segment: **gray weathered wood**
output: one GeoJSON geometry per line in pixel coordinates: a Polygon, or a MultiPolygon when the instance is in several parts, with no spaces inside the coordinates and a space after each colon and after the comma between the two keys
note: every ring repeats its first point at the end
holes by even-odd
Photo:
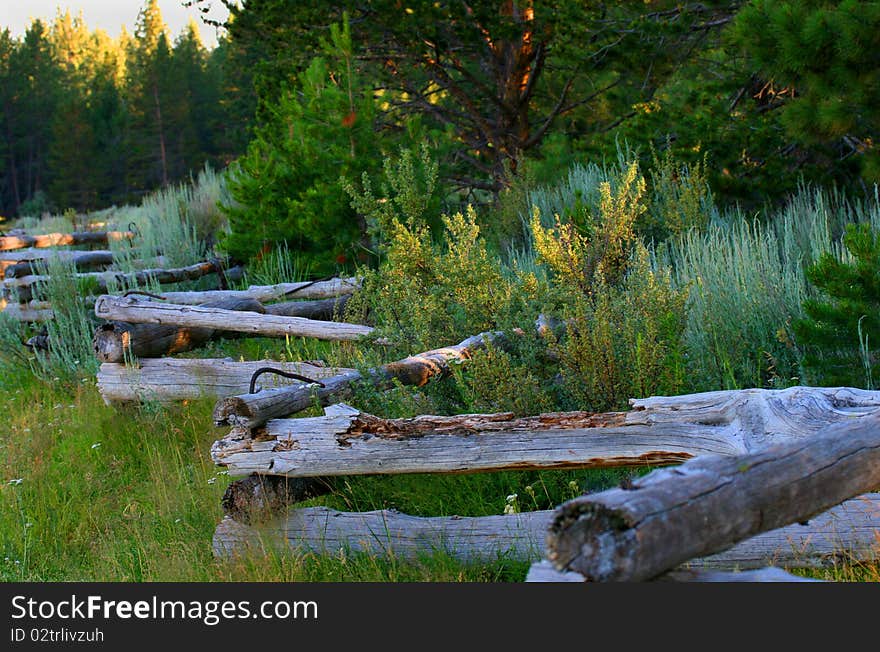
{"type": "Polygon", "coordinates": [[[213,445],[213,462],[227,467],[233,476],[257,472],[290,476],[492,471],[504,469],[551,469],[675,464],[695,456],[709,454],[736,455],[754,451],[772,443],[804,438],[871,410],[880,410],[880,392],[841,388],[797,387],[783,390],[742,390],[634,401],[634,411],[610,413],[563,412],[520,418],[507,414],[436,416],[423,415],[410,419],[383,419],[353,410],[351,415],[297,419],[275,419],[268,421],[255,441],[239,428],[213,445]]]}
{"type": "Polygon", "coordinates": [[[113,252],[106,250],[90,250],[44,249],[24,249],[0,253],[0,276],[7,278],[19,277],[36,273],[40,268],[41,261],[45,261],[51,258],[73,263],[78,270],[114,263],[113,252]]]}
{"type": "MultiPolygon", "coordinates": [[[[697,570],[684,570],[672,571],[658,578],[661,581],[688,582],[819,582],[823,581],[794,575],[774,566],[759,569],[740,571],[697,570]]],[[[531,565],[526,577],[525,582],[578,582],[582,583],[587,580],[578,573],[571,571],[562,572],[555,569],[550,562],[543,560],[531,565]]]]}
{"type": "MultiPolygon", "coordinates": [[[[218,333],[214,329],[181,327],[172,325],[142,324],[134,324],[121,321],[108,321],[97,328],[93,340],[93,349],[99,361],[115,363],[123,362],[132,357],[139,358],[153,358],[188,351],[204,344],[218,333]]],[[[227,299],[209,304],[214,307],[232,311],[254,311],[263,309],[260,303],[250,299],[227,299]]]]}
{"type": "MultiPolygon", "coordinates": [[[[252,527],[227,517],[217,527],[214,537],[214,553],[223,557],[255,550],[292,548],[322,554],[336,554],[341,547],[373,554],[410,557],[442,549],[456,558],[465,560],[494,559],[503,556],[520,561],[535,562],[545,557],[544,540],[554,514],[553,510],[483,517],[414,517],[391,511],[350,513],[311,507],[291,509],[288,514],[261,527],[252,527]]],[[[817,568],[831,566],[843,559],[854,561],[870,561],[880,557],[877,541],[880,536],[880,494],[868,494],[844,502],[804,525],[795,524],[742,541],[721,555],[692,560],[677,570],[748,570],[773,565],[783,568],[817,568]]]]}
{"type": "Polygon", "coordinates": [[[292,504],[329,493],[333,488],[331,480],[326,478],[285,478],[277,476],[263,476],[253,475],[232,482],[226,488],[221,503],[225,513],[239,523],[247,524],[264,522],[277,517],[288,509],[292,504]]]}
{"type": "Polygon", "coordinates": [[[483,348],[489,343],[499,344],[503,342],[503,334],[486,332],[470,337],[456,345],[433,350],[405,358],[368,371],[364,375],[357,371],[347,372],[325,380],[323,388],[297,387],[265,390],[256,394],[229,397],[218,402],[214,410],[213,417],[216,425],[231,425],[251,429],[262,425],[271,419],[295,414],[315,404],[326,405],[344,397],[353,383],[365,380],[376,386],[388,386],[394,379],[406,385],[422,386],[432,378],[449,374],[450,364],[465,362],[475,351],[483,348]]]}
{"type": "MultiPolygon", "coordinates": [[[[653,578],[693,558],[722,552],[743,539],[796,522],[803,521],[847,499],[880,486],[880,414],[875,409],[864,415],[859,405],[847,420],[823,428],[824,433],[785,443],[770,445],[754,453],[732,457],[712,456],[694,458],[677,467],[657,470],[633,482],[631,486],[577,498],[558,506],[547,536],[547,558],[560,570],[574,570],[595,581],[637,581],[653,578]]],[[[808,424],[799,413],[791,421],[808,424]]]]}
{"type": "MultiPolygon", "coordinates": [[[[219,267],[213,262],[202,262],[180,268],[163,268],[147,269],[134,272],[124,272],[112,271],[75,273],[73,277],[86,281],[91,280],[99,292],[106,292],[114,282],[120,287],[131,286],[142,286],[151,282],[162,284],[168,284],[197,279],[209,274],[217,273],[219,267]]],[[[11,296],[14,292],[18,297],[19,301],[27,301],[35,298],[35,288],[49,280],[50,276],[42,275],[30,275],[19,278],[7,279],[0,282],[4,295],[11,296]]]]}
{"type": "Polygon", "coordinates": [[[0,236],[0,251],[6,251],[32,247],[42,248],[47,247],[69,245],[96,244],[106,244],[110,241],[134,238],[135,234],[129,231],[111,231],[107,232],[87,232],[59,233],[36,235],[28,235],[22,234],[18,235],[0,236]]]}
{"type": "Polygon", "coordinates": [[[245,290],[217,290],[193,292],[178,291],[162,293],[168,301],[177,304],[192,305],[197,305],[212,301],[235,298],[245,298],[254,299],[265,304],[282,299],[324,299],[353,294],[360,286],[360,280],[354,276],[347,278],[336,278],[323,281],[287,283],[265,286],[258,286],[254,285],[245,290]]]}
{"type": "Polygon", "coordinates": [[[317,320],[339,320],[343,314],[350,295],[320,300],[290,301],[265,305],[266,314],[294,317],[299,317],[317,320]]]}
{"type": "Polygon", "coordinates": [[[243,311],[231,311],[205,305],[194,306],[153,301],[134,295],[123,297],[104,295],[98,298],[95,304],[95,314],[100,318],[135,323],[171,325],[182,327],[203,328],[272,337],[298,336],[337,341],[353,341],[373,332],[373,327],[341,322],[313,320],[299,317],[290,317],[266,314],[261,304],[261,312],[243,311]]]}
{"type": "MultiPolygon", "coordinates": [[[[218,398],[248,392],[251,377],[259,369],[268,367],[318,380],[335,375],[347,370],[302,362],[277,362],[269,360],[240,362],[229,359],[141,358],[135,366],[122,363],[103,363],[97,374],[97,388],[106,403],[148,401],[171,402],[204,397],[218,398]]],[[[272,374],[262,374],[257,381],[257,387],[278,387],[299,384],[303,381],[272,374]]]]}
{"type": "Polygon", "coordinates": [[[54,318],[54,313],[47,302],[31,302],[23,304],[15,303],[9,303],[0,298],[0,310],[5,315],[12,319],[23,322],[41,323],[50,320],[54,318]]]}

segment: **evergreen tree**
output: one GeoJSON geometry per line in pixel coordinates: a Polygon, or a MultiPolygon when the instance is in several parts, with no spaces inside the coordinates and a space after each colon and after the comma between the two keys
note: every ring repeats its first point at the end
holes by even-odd
{"type": "Polygon", "coordinates": [[[285,242],[311,264],[314,271],[328,272],[348,260],[365,232],[365,224],[352,209],[339,177],[359,178],[364,171],[380,164],[376,152],[379,142],[373,131],[374,108],[372,90],[360,81],[354,69],[353,48],[347,22],[343,28],[334,27],[323,58],[315,58],[293,86],[282,94],[278,103],[271,107],[264,124],[259,125],[245,155],[240,159],[230,182],[230,190],[237,204],[227,207],[231,232],[222,244],[234,258],[245,259],[278,242],[285,242]]]}
{"type": "Polygon", "coordinates": [[[880,45],[880,3],[855,0],[754,0],[737,15],[733,37],[751,58],[760,75],[771,82],[776,93],[788,97],[783,110],[783,122],[791,134],[804,142],[831,141],[837,146],[840,161],[853,157],[861,160],[864,178],[880,181],[880,149],[877,145],[880,129],[880,60],[877,55],[880,45]]]}
{"type": "Polygon", "coordinates": [[[809,384],[833,386],[843,385],[875,389],[880,376],[874,366],[880,357],[880,235],[867,224],[848,226],[843,242],[852,260],[843,262],[831,253],[826,254],[807,270],[807,279],[824,294],[821,298],[809,299],[803,303],[807,318],[798,321],[794,328],[798,343],[804,351],[804,364],[809,384]]]}

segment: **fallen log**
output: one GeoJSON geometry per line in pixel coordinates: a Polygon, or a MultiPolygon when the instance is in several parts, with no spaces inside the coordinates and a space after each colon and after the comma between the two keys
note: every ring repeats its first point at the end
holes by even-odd
{"type": "MultiPolygon", "coordinates": [[[[217,527],[213,539],[214,554],[221,558],[254,551],[291,549],[319,554],[338,554],[340,547],[347,551],[410,558],[441,550],[457,559],[471,561],[503,558],[534,563],[545,557],[544,541],[555,510],[477,517],[415,517],[393,511],[341,512],[321,507],[291,508],[287,514],[259,527],[251,526],[227,515],[217,527]]],[[[805,525],[795,524],[742,541],[720,556],[694,560],[676,570],[748,570],[773,565],[783,568],[821,568],[833,566],[841,561],[872,561],[880,556],[880,494],[870,494],[843,502],[805,525]]],[[[245,512],[246,501],[238,507],[245,512]]]]}
{"type": "Polygon", "coordinates": [[[257,428],[271,419],[295,414],[317,403],[324,406],[337,399],[344,397],[354,383],[365,381],[379,387],[389,386],[395,380],[405,385],[422,386],[431,379],[449,374],[451,364],[467,361],[477,350],[485,348],[488,343],[501,344],[504,337],[499,333],[486,332],[470,337],[456,345],[428,351],[367,371],[365,375],[358,371],[345,372],[323,381],[324,387],[296,387],[264,390],[253,395],[238,395],[223,399],[215,406],[213,417],[216,425],[232,425],[247,429],[257,428]]]}
{"type": "MultiPolygon", "coordinates": [[[[115,282],[117,287],[140,286],[153,282],[163,285],[197,279],[224,270],[214,262],[207,261],[180,268],[159,268],[142,270],[134,272],[125,272],[111,271],[74,273],[74,278],[93,282],[97,292],[106,293],[115,282]]],[[[34,296],[34,288],[50,280],[51,276],[41,275],[31,275],[23,277],[3,280],[0,284],[6,297],[16,293],[20,302],[32,300],[34,296]]],[[[226,271],[227,277],[233,270],[226,271]]]]}
{"type": "Polygon", "coordinates": [[[238,427],[212,446],[212,459],[235,476],[259,472],[297,477],[370,474],[419,473],[454,473],[511,469],[528,470],[677,464],[693,457],[708,454],[737,455],[754,451],[770,444],[809,437],[832,425],[880,408],[880,393],[847,388],[796,387],[783,390],[739,390],[631,401],[634,409],[628,412],[595,413],[581,412],[558,412],[518,418],[511,413],[446,416],[423,415],[408,419],[384,419],[338,404],[327,417],[270,419],[255,440],[238,427]]]}
{"type": "Polygon", "coordinates": [[[266,314],[262,304],[260,312],[250,311],[232,312],[224,309],[205,305],[195,306],[150,301],[134,295],[123,297],[105,295],[98,298],[95,305],[96,317],[133,323],[166,324],[182,327],[205,328],[271,337],[299,336],[338,341],[353,341],[373,332],[373,327],[341,322],[315,320],[266,314]]]}
{"type": "MultiPolygon", "coordinates": [[[[658,578],[659,581],[690,582],[819,582],[823,581],[794,575],[776,567],[767,567],[753,570],[739,571],[691,570],[672,571],[658,578]]],[[[531,565],[524,582],[586,582],[585,578],[578,573],[572,571],[562,572],[557,570],[546,559],[531,565]]]]}
{"type": "Polygon", "coordinates": [[[134,238],[136,233],[129,231],[108,231],[106,232],[88,232],[58,233],[38,235],[28,235],[22,234],[18,235],[0,236],[0,251],[6,251],[32,247],[42,248],[56,246],[94,244],[106,244],[111,241],[134,238]]]}
{"type": "MultiPolygon", "coordinates": [[[[199,347],[214,337],[217,332],[209,328],[193,328],[170,325],[142,324],[134,324],[121,321],[110,321],[98,327],[93,338],[93,349],[99,362],[120,363],[132,358],[156,358],[186,351],[199,347]]],[[[257,311],[262,309],[262,305],[255,301],[246,299],[232,299],[212,303],[213,307],[220,308],[231,311],[257,311]]]]}
{"type": "Polygon", "coordinates": [[[253,475],[246,478],[235,480],[227,486],[221,502],[225,514],[239,523],[247,524],[264,522],[276,517],[283,511],[289,508],[292,504],[329,493],[333,488],[331,480],[323,478],[285,478],[277,476],[265,476],[253,475]]]}
{"type": "Polygon", "coordinates": [[[264,286],[251,286],[245,290],[216,290],[192,292],[180,291],[169,292],[162,294],[169,302],[186,305],[199,305],[209,301],[213,301],[236,298],[245,298],[254,299],[264,304],[282,299],[324,299],[353,294],[360,286],[360,279],[353,277],[348,278],[334,278],[329,280],[286,283],[264,286]]]}
{"type": "Polygon", "coordinates": [[[26,249],[0,253],[0,275],[9,278],[36,273],[41,261],[45,261],[51,258],[73,263],[79,269],[112,264],[114,260],[112,251],[106,250],[93,250],[89,251],[56,249],[26,249]]]}
{"type": "Polygon", "coordinates": [[[547,535],[547,557],[558,570],[575,570],[592,581],[639,581],[653,578],[689,560],[724,551],[739,541],[791,523],[803,521],[851,497],[880,487],[880,414],[875,411],[827,427],[822,434],[764,448],[755,453],[733,457],[711,456],[695,458],[675,468],[656,470],[627,486],[567,501],[557,508],[547,535]]]}
{"type": "Polygon", "coordinates": [[[267,314],[292,317],[298,317],[316,320],[335,320],[343,314],[350,295],[340,297],[320,300],[304,301],[291,301],[266,305],[265,310],[267,314]]]}
{"type": "MultiPolygon", "coordinates": [[[[97,374],[97,387],[106,404],[147,400],[166,402],[179,401],[207,396],[218,398],[248,392],[252,376],[260,369],[271,368],[313,379],[319,380],[347,370],[302,362],[290,362],[258,361],[238,362],[229,358],[221,359],[150,358],[141,355],[136,366],[119,363],[103,363],[97,374]]],[[[304,381],[273,374],[260,375],[259,381],[262,386],[287,386],[304,381]]],[[[115,350],[119,351],[121,346],[115,345],[115,350]]]]}
{"type": "Polygon", "coordinates": [[[54,313],[47,302],[31,302],[23,304],[13,303],[8,303],[4,300],[0,299],[0,304],[3,304],[2,313],[15,320],[23,322],[42,323],[54,319],[54,313]]]}

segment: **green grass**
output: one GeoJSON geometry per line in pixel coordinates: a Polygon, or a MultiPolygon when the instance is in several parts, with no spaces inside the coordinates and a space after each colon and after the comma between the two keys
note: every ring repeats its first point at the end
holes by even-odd
{"type": "MultiPolygon", "coordinates": [[[[8,416],[0,441],[0,581],[522,581],[528,564],[503,560],[479,566],[466,566],[442,553],[412,561],[361,554],[321,556],[291,552],[219,562],[212,557],[211,537],[223,514],[219,501],[230,478],[211,462],[210,445],[222,432],[211,424],[212,401],[196,401],[166,409],[155,405],[121,408],[105,406],[91,380],[48,385],[26,378],[0,392],[0,410],[8,416]]],[[[392,508],[416,515],[482,515],[503,513],[507,496],[517,493],[519,509],[548,509],[586,488],[599,488],[620,482],[627,470],[595,472],[505,472],[489,474],[340,477],[332,494],[310,502],[344,510],[392,508]]]]}

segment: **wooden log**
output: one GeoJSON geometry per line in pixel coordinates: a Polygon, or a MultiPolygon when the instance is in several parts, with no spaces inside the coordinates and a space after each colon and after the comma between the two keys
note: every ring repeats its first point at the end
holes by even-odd
{"type": "Polygon", "coordinates": [[[13,303],[8,303],[4,300],[0,300],[0,304],[4,304],[2,308],[2,313],[15,320],[23,322],[42,323],[54,319],[54,313],[47,302],[31,302],[23,304],[13,303]]]}
{"type": "Polygon", "coordinates": [[[63,261],[70,261],[79,269],[103,265],[110,265],[113,261],[113,253],[108,250],[90,250],[40,249],[25,249],[0,253],[0,275],[9,278],[16,276],[22,276],[35,273],[34,271],[25,271],[25,264],[32,270],[37,268],[38,262],[56,258],[63,261]]]}
{"type": "Polygon", "coordinates": [[[265,310],[267,314],[292,317],[298,317],[316,320],[334,320],[342,317],[350,295],[322,300],[290,301],[266,305],[265,310]]]}
{"type": "MultiPolygon", "coordinates": [[[[406,558],[442,550],[455,558],[467,561],[505,558],[534,563],[545,556],[544,541],[555,510],[480,517],[416,517],[389,511],[347,513],[321,507],[293,508],[285,515],[262,527],[253,527],[227,516],[216,528],[213,547],[216,555],[224,557],[267,549],[294,549],[321,554],[336,554],[340,549],[406,558]]],[[[870,562],[880,557],[880,494],[869,494],[844,502],[805,525],[794,525],[762,534],[737,544],[722,556],[693,560],[676,571],[703,570],[709,571],[758,569],[770,565],[782,568],[820,568],[833,566],[842,560],[870,562]]]]}
{"type": "Polygon", "coordinates": [[[95,305],[95,314],[100,318],[123,321],[128,323],[165,324],[182,327],[203,328],[244,333],[260,336],[275,337],[298,336],[337,341],[353,341],[373,332],[373,327],[341,322],[315,320],[266,314],[260,303],[261,312],[234,312],[215,307],[165,303],[147,300],[135,295],[124,297],[105,295],[98,298],[95,305]]]}
{"type": "MultiPolygon", "coordinates": [[[[109,287],[114,283],[121,287],[128,286],[142,286],[151,282],[162,284],[176,283],[200,278],[206,275],[218,272],[218,266],[213,262],[207,261],[180,268],[159,268],[142,270],[135,272],[124,272],[112,271],[75,273],[74,278],[93,281],[98,291],[103,293],[107,292],[109,287]]],[[[34,298],[34,288],[40,284],[48,281],[51,277],[44,275],[30,275],[25,277],[3,280],[0,284],[6,296],[11,296],[14,291],[18,295],[19,301],[27,301],[34,298]]]]}
{"type": "Polygon", "coordinates": [[[169,302],[186,305],[199,305],[209,301],[214,301],[235,298],[245,298],[254,299],[264,304],[282,299],[324,299],[353,294],[360,286],[360,280],[354,276],[347,278],[335,278],[327,280],[276,284],[278,285],[258,286],[254,285],[245,290],[219,290],[192,292],[179,291],[169,292],[163,294],[169,302]]]}
{"type": "Polygon", "coordinates": [[[462,363],[469,359],[475,351],[486,347],[487,343],[503,344],[503,334],[486,332],[470,337],[456,345],[428,351],[367,371],[365,375],[358,371],[346,372],[323,381],[324,387],[296,387],[264,390],[252,395],[241,395],[229,397],[218,402],[214,410],[213,417],[216,425],[232,425],[247,429],[252,429],[262,425],[271,419],[295,414],[315,404],[325,405],[346,395],[353,383],[367,381],[378,387],[388,386],[395,380],[407,385],[422,386],[431,379],[449,374],[451,364],[462,363]]]}
{"type": "Polygon", "coordinates": [[[324,417],[269,420],[255,441],[239,428],[212,446],[213,462],[227,467],[231,474],[270,473],[294,477],[405,473],[454,473],[510,469],[525,470],[678,464],[695,456],[709,454],[736,455],[754,451],[772,443],[804,438],[871,410],[880,410],[880,392],[841,388],[796,387],[783,390],[743,390],[632,401],[636,410],[610,413],[562,412],[519,418],[510,413],[445,416],[422,415],[411,419],[383,419],[351,409],[324,417]]]}
{"type": "Polygon", "coordinates": [[[42,248],[56,246],[94,244],[106,244],[111,241],[135,238],[135,233],[128,231],[107,231],[105,232],[89,232],[57,233],[38,235],[27,235],[23,234],[4,236],[0,236],[0,251],[6,251],[32,247],[42,248]]]}
{"type": "Polygon", "coordinates": [[[322,478],[286,478],[275,476],[263,476],[253,475],[246,478],[236,480],[229,484],[221,501],[225,514],[241,523],[248,524],[264,522],[278,516],[281,511],[285,510],[295,503],[329,493],[333,488],[331,480],[322,478]]]}
{"type": "MultiPolygon", "coordinates": [[[[209,328],[198,328],[180,327],[172,325],[134,324],[118,321],[110,321],[98,327],[93,338],[93,346],[97,359],[102,362],[116,363],[125,362],[127,358],[154,358],[190,350],[199,347],[215,336],[216,331],[209,328]]],[[[262,305],[255,301],[247,299],[228,299],[223,301],[214,302],[212,306],[231,311],[256,311],[262,309],[262,305]]]]}
{"type": "MultiPolygon", "coordinates": [[[[142,355],[136,366],[119,363],[103,363],[97,374],[97,386],[106,404],[150,400],[166,403],[208,396],[219,398],[248,392],[251,378],[261,368],[271,368],[317,380],[332,376],[348,370],[301,362],[250,361],[241,363],[228,358],[220,359],[147,358],[142,355]]],[[[258,386],[268,387],[300,384],[304,381],[273,374],[264,374],[259,377],[258,386]]]]}
{"type": "Polygon", "coordinates": [[[827,427],[822,434],[768,447],[754,453],[732,457],[712,456],[694,458],[675,468],[657,470],[625,487],[570,500],[557,508],[547,536],[547,557],[558,570],[576,570],[592,581],[638,581],[653,578],[693,558],[718,553],[748,537],[795,522],[801,522],[853,496],[880,487],[880,413],[873,411],[827,427]]]}
{"type": "MultiPolygon", "coordinates": [[[[767,567],[758,569],[742,571],[688,570],[672,571],[658,578],[659,581],[691,582],[822,582],[820,580],[798,576],[775,567],[767,567]]],[[[571,571],[562,572],[555,569],[550,562],[544,560],[531,564],[525,582],[586,582],[585,578],[578,573],[571,571]]]]}

